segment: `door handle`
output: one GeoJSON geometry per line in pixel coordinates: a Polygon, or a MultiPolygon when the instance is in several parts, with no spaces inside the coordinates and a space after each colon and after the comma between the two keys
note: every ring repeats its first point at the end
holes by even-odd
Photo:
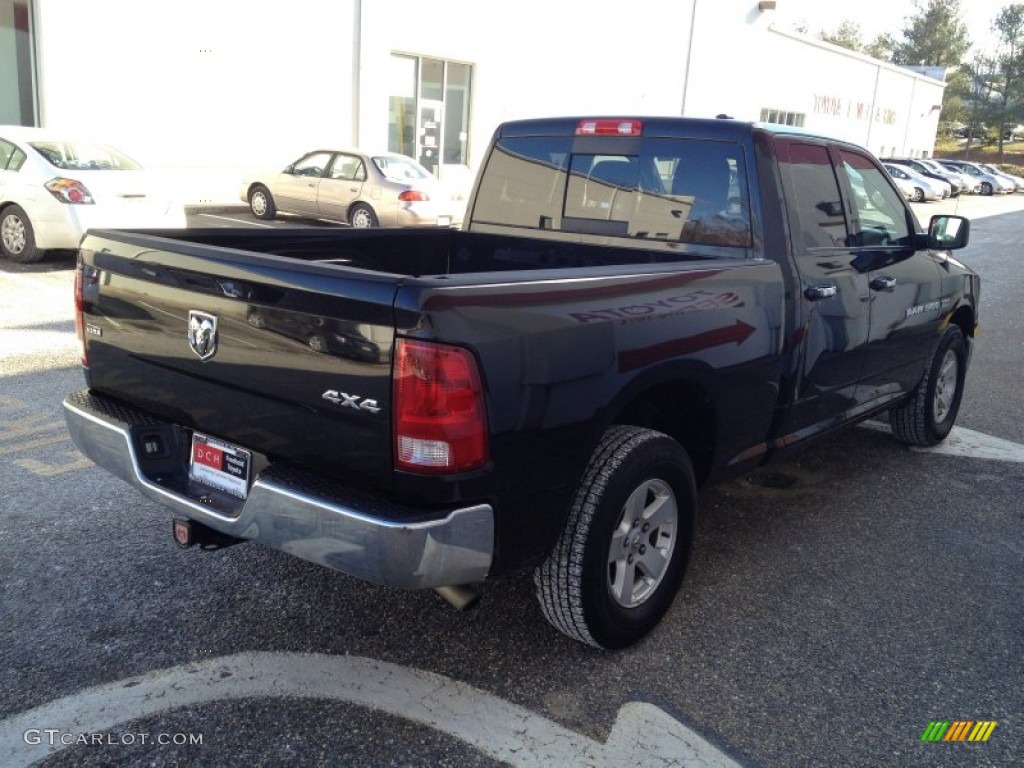
{"type": "Polygon", "coordinates": [[[894,289],[896,285],[896,279],[888,276],[874,278],[870,283],[870,288],[876,291],[890,291],[894,289]]]}
{"type": "Polygon", "coordinates": [[[811,301],[817,301],[837,296],[838,291],[837,287],[833,285],[819,285],[817,286],[811,286],[805,289],[804,294],[805,298],[811,301]]]}

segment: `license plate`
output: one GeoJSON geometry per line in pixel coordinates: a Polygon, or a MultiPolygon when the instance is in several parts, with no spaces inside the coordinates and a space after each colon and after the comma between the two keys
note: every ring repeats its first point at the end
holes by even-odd
{"type": "Polygon", "coordinates": [[[251,462],[250,452],[232,444],[215,439],[194,431],[192,438],[192,445],[189,475],[190,479],[215,488],[239,499],[245,499],[247,494],[251,462]]]}

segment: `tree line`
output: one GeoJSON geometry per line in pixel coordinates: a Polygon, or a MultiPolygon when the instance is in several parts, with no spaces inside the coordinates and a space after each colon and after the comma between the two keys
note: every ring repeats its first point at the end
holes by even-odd
{"type": "MultiPolygon", "coordinates": [[[[899,38],[891,33],[878,34],[873,40],[865,41],[859,24],[854,21],[844,21],[834,30],[820,30],[816,36],[822,40],[896,65],[946,67],[946,86],[939,124],[940,133],[967,135],[969,152],[971,142],[997,143],[1001,159],[1004,143],[1012,137],[1018,124],[1024,123],[1024,3],[1005,5],[992,20],[995,49],[971,52],[972,45],[960,0],[915,0],[915,11],[906,21],[899,38]]],[[[809,34],[805,24],[797,30],[809,34]]]]}

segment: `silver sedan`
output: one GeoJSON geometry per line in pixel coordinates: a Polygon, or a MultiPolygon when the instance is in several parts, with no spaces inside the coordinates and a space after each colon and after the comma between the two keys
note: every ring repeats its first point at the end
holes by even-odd
{"type": "Polygon", "coordinates": [[[240,194],[257,218],[272,219],[280,212],[345,222],[356,228],[432,226],[455,226],[461,223],[465,207],[463,196],[449,190],[419,163],[404,155],[339,149],[311,151],[281,171],[254,175],[244,179],[240,194]]]}

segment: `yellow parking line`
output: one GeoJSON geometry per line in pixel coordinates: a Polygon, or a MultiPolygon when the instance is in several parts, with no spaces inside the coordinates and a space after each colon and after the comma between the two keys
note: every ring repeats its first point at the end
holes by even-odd
{"type": "Polygon", "coordinates": [[[64,428],[64,422],[57,421],[40,424],[41,420],[51,418],[53,414],[45,413],[36,413],[20,419],[7,421],[0,421],[0,439],[5,441],[12,438],[36,434],[64,428]]]}
{"type": "Polygon", "coordinates": [[[64,451],[64,455],[70,457],[69,461],[63,464],[51,464],[31,459],[23,459],[15,460],[14,463],[38,476],[48,477],[86,469],[95,465],[76,451],[64,451]]]}
{"type": "Polygon", "coordinates": [[[0,446],[0,455],[2,455],[30,450],[34,448],[67,441],[71,438],[66,434],[62,434],[8,445],[0,446]]]}
{"type": "Polygon", "coordinates": [[[15,410],[20,410],[28,407],[25,403],[15,398],[3,395],[0,395],[0,408],[15,410]]]}

